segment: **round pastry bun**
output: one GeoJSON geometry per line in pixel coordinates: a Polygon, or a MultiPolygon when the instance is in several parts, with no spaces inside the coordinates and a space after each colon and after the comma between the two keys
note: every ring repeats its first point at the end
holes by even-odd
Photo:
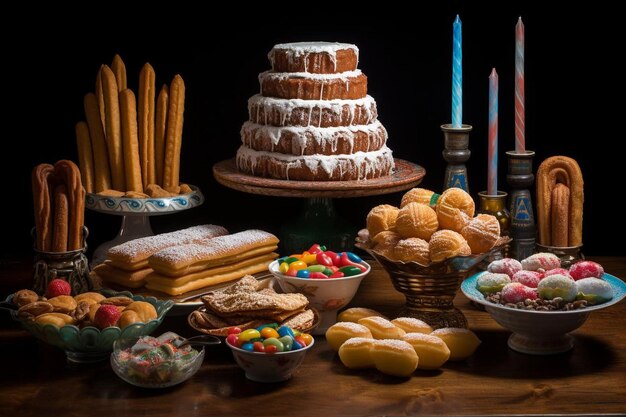
{"type": "Polygon", "coordinates": [[[380,253],[388,257],[392,256],[394,248],[401,239],[401,236],[397,233],[393,231],[387,230],[388,231],[383,231],[377,234],[372,238],[372,242],[373,248],[376,252],[380,253]]]}
{"type": "Polygon", "coordinates": [[[339,357],[344,366],[350,369],[361,369],[374,367],[374,362],[371,355],[371,350],[375,342],[373,339],[356,337],[346,340],[341,346],[338,351],[339,357]]]}
{"type": "Polygon", "coordinates": [[[357,323],[361,318],[376,316],[386,318],[383,314],[375,310],[367,308],[361,307],[353,307],[345,310],[338,314],[337,319],[338,322],[350,322],[357,323]]]}
{"type": "Polygon", "coordinates": [[[435,211],[427,205],[418,203],[409,203],[399,211],[396,222],[396,231],[404,238],[418,237],[425,240],[429,240],[433,233],[438,229],[439,225],[435,211]]]}
{"type": "Polygon", "coordinates": [[[474,215],[475,209],[475,205],[473,200],[469,194],[460,188],[449,188],[443,192],[438,201],[436,207],[439,224],[442,229],[448,229],[459,233],[471,219],[474,215]]]}
{"type": "Polygon", "coordinates": [[[429,243],[425,240],[418,238],[409,238],[398,241],[393,251],[393,259],[398,261],[407,262],[416,262],[422,265],[426,265],[430,264],[429,243]]]}
{"type": "Polygon", "coordinates": [[[500,224],[496,217],[488,214],[478,214],[462,229],[461,234],[466,240],[471,249],[473,254],[483,253],[489,251],[496,243],[500,236],[500,224]]]}
{"type": "Polygon", "coordinates": [[[466,256],[471,254],[471,249],[462,235],[452,230],[443,229],[434,233],[429,243],[431,261],[437,263],[456,256],[466,256]]]}
{"type": "Polygon", "coordinates": [[[385,204],[381,204],[371,209],[366,218],[366,226],[371,236],[375,236],[383,231],[394,229],[399,209],[393,206],[385,204]]]}
{"type": "Polygon", "coordinates": [[[436,207],[436,200],[438,199],[439,195],[430,190],[422,188],[413,188],[404,194],[401,201],[400,208],[402,208],[409,204],[413,202],[427,205],[431,207],[436,207]]]}
{"type": "Polygon", "coordinates": [[[392,323],[385,318],[374,316],[359,319],[358,324],[365,326],[369,329],[374,339],[400,339],[404,336],[406,332],[392,323]]]}
{"type": "Polygon", "coordinates": [[[388,340],[377,340],[373,345],[370,351],[376,369],[386,374],[401,377],[409,377],[417,368],[419,359],[415,350],[411,344],[402,340],[392,339],[388,340]]]}

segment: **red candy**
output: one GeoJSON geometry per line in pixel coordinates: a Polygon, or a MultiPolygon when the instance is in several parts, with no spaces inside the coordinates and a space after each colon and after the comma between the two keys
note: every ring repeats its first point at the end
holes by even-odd
{"type": "Polygon", "coordinates": [[[604,273],[603,267],[599,264],[595,262],[591,261],[579,261],[570,267],[569,274],[574,280],[578,280],[591,277],[597,278],[601,278],[604,273]]]}
{"type": "Polygon", "coordinates": [[[544,274],[544,278],[553,275],[562,275],[571,278],[571,276],[568,270],[563,268],[556,268],[546,271],[544,274]]]}
{"type": "Polygon", "coordinates": [[[232,333],[227,335],[226,341],[227,343],[233,346],[240,347],[239,343],[238,342],[238,338],[237,334],[232,333]]]}
{"type": "Polygon", "coordinates": [[[242,332],[241,328],[237,327],[230,327],[229,329],[228,327],[227,333],[228,335],[233,334],[237,335],[238,334],[242,332]]]}
{"type": "Polygon", "coordinates": [[[319,244],[313,244],[309,249],[307,252],[311,254],[318,254],[324,252],[319,244]]]}
{"type": "Polygon", "coordinates": [[[317,264],[329,267],[333,266],[333,260],[328,254],[321,252],[316,254],[316,258],[317,264]]]}
{"type": "Polygon", "coordinates": [[[535,271],[530,271],[522,270],[515,273],[512,278],[512,282],[517,282],[531,288],[537,288],[540,281],[544,276],[543,274],[535,271]]]}
{"type": "Polygon", "coordinates": [[[309,276],[309,278],[314,279],[325,279],[330,277],[321,272],[311,272],[309,276]]]}
{"type": "Polygon", "coordinates": [[[531,299],[532,300],[537,299],[537,293],[535,289],[526,286],[518,282],[514,282],[506,285],[502,288],[501,293],[501,298],[504,303],[516,303],[521,302],[527,299],[531,299]]]}
{"type": "Polygon", "coordinates": [[[337,267],[341,266],[340,263],[340,259],[341,259],[340,255],[335,252],[329,250],[324,252],[327,256],[329,256],[332,261],[332,265],[336,266],[337,267]]]}
{"type": "Polygon", "coordinates": [[[340,271],[337,271],[332,274],[329,278],[341,278],[345,276],[345,274],[344,273],[340,271]]]}
{"type": "Polygon", "coordinates": [[[266,349],[262,342],[257,341],[253,343],[253,350],[256,352],[265,352],[266,349]]]}
{"type": "Polygon", "coordinates": [[[354,266],[359,268],[362,272],[366,272],[366,268],[364,266],[354,262],[350,260],[346,252],[341,253],[340,264],[341,267],[348,266],[354,266]]]}

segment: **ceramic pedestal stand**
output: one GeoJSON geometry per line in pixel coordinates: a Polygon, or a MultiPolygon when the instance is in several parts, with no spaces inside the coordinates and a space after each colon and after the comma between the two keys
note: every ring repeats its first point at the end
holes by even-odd
{"type": "Polygon", "coordinates": [[[529,188],[533,186],[534,180],[532,161],[535,154],[533,151],[525,151],[521,152],[511,151],[507,151],[508,165],[507,181],[511,188],[510,205],[511,223],[510,234],[513,239],[511,247],[511,256],[519,260],[523,259],[533,254],[535,248],[536,228],[533,210],[533,205],[529,188]]]}
{"type": "Polygon", "coordinates": [[[453,187],[460,188],[469,193],[469,187],[465,162],[470,158],[471,152],[469,149],[469,134],[472,129],[471,125],[464,124],[459,128],[455,128],[450,124],[445,124],[440,127],[444,134],[444,146],[443,157],[448,163],[445,173],[443,190],[453,187]]]}
{"type": "MultiPolygon", "coordinates": [[[[395,160],[396,169],[389,176],[367,180],[356,181],[296,181],[271,179],[252,176],[238,171],[234,159],[230,159],[214,164],[213,173],[217,181],[227,187],[248,193],[270,196],[305,198],[304,210],[299,217],[286,221],[280,233],[281,244],[283,253],[300,253],[314,243],[325,244],[334,250],[349,250],[353,245],[357,229],[349,226],[350,222],[342,220],[336,215],[332,199],[380,195],[403,191],[417,186],[425,175],[425,170],[418,165],[399,159],[395,160]]],[[[366,219],[361,219],[362,224],[366,219]]]]}
{"type": "Polygon", "coordinates": [[[86,194],[86,208],[99,212],[107,214],[122,216],[122,224],[117,236],[113,239],[100,245],[94,252],[91,263],[92,268],[105,261],[108,249],[132,239],[153,235],[149,220],[150,216],[170,214],[189,209],[201,205],[204,201],[204,197],[197,187],[191,186],[193,192],[172,197],[139,199],[122,197],[118,198],[102,196],[97,194],[86,194]]]}

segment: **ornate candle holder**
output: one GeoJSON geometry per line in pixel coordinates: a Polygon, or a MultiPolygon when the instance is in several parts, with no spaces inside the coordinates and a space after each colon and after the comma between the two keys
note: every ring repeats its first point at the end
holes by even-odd
{"type": "Polygon", "coordinates": [[[536,229],[531,196],[529,189],[534,184],[534,177],[532,163],[535,152],[531,151],[515,152],[517,151],[507,151],[508,163],[507,183],[511,186],[510,209],[511,218],[510,235],[513,239],[511,250],[511,256],[517,259],[523,259],[529,256],[534,252],[536,235],[536,229]]]}
{"type": "Polygon", "coordinates": [[[469,188],[466,167],[464,163],[470,158],[471,152],[469,149],[469,134],[472,129],[472,125],[463,124],[461,128],[455,128],[450,124],[445,124],[440,127],[444,134],[444,145],[443,158],[449,163],[446,167],[443,190],[453,187],[457,187],[469,192],[469,188]]]}
{"type": "Polygon", "coordinates": [[[478,192],[479,198],[479,208],[477,212],[483,214],[489,214],[494,216],[498,219],[500,226],[501,236],[509,236],[510,218],[510,213],[506,206],[507,193],[499,190],[496,195],[489,195],[486,191],[478,192]]]}

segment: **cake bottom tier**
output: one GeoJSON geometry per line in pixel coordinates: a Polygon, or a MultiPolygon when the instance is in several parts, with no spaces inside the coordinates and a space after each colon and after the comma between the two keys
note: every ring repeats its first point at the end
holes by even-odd
{"type": "Polygon", "coordinates": [[[240,171],[256,176],[277,179],[305,181],[338,181],[361,180],[382,177],[390,174],[395,166],[391,150],[386,145],[377,151],[367,152],[357,152],[352,154],[330,155],[311,155],[299,156],[254,150],[242,145],[237,152],[236,163],[240,171]]]}

